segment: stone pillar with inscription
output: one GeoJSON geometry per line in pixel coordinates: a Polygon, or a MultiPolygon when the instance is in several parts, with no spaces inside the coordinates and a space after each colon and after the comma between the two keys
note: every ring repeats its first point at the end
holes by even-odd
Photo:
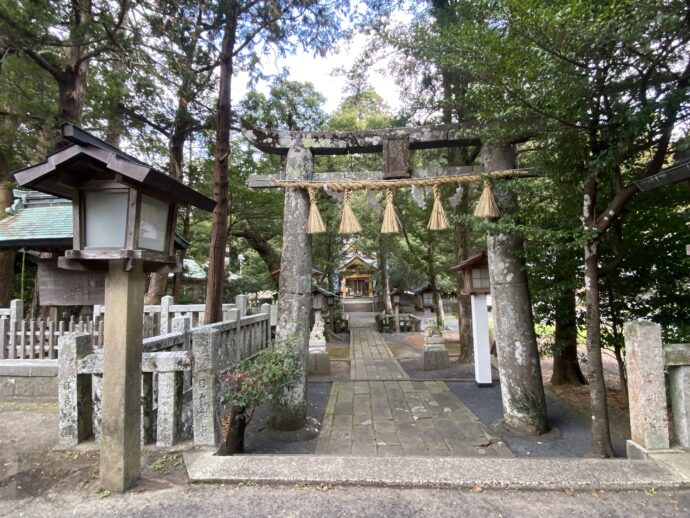
{"type": "Polygon", "coordinates": [[[220,391],[218,376],[220,372],[221,334],[217,329],[203,328],[193,333],[192,351],[194,359],[192,381],[194,385],[193,393],[194,446],[219,446],[221,438],[220,391]]]}
{"type": "Polygon", "coordinates": [[[59,437],[61,447],[72,447],[89,438],[93,434],[91,395],[91,375],[78,375],[78,361],[93,352],[91,335],[86,334],[70,333],[59,338],[59,346],[60,352],[58,360],[59,437]]]}
{"type": "Polygon", "coordinates": [[[669,448],[669,433],[663,351],[660,324],[640,320],[624,323],[624,331],[626,354],[626,368],[628,379],[629,406],[631,438],[626,444],[628,457],[633,458],[644,457],[645,450],[661,450],[669,448]]]}

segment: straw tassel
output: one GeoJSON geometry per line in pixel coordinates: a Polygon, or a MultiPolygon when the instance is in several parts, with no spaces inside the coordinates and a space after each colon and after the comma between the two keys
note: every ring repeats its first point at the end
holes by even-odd
{"type": "Polygon", "coordinates": [[[350,191],[347,190],[344,192],[342,217],[339,230],[339,234],[354,234],[362,231],[362,228],[352,210],[350,203],[350,191]]]}
{"type": "Polygon", "coordinates": [[[317,204],[316,195],[316,190],[313,188],[309,188],[308,191],[310,202],[310,207],[307,225],[307,234],[313,234],[324,233],[327,231],[323,221],[317,204]]]}
{"type": "Polygon", "coordinates": [[[441,198],[440,189],[438,185],[433,186],[434,203],[430,219],[427,228],[431,230],[443,230],[449,228],[448,220],[442,205],[441,198]]]}
{"type": "Polygon", "coordinates": [[[389,187],[386,191],[386,206],[384,211],[382,227],[381,228],[381,233],[395,233],[399,232],[400,228],[398,216],[397,216],[393,202],[393,190],[389,187]]]}
{"type": "Polygon", "coordinates": [[[485,218],[496,218],[500,217],[500,212],[496,203],[490,184],[487,181],[484,186],[484,189],[478,203],[474,213],[475,216],[485,218]]]}

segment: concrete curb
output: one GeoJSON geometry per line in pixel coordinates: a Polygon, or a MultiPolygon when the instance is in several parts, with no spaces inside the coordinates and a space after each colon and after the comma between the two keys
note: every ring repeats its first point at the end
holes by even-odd
{"type": "Polygon", "coordinates": [[[648,461],[584,459],[501,459],[438,457],[351,457],[304,455],[241,455],[230,457],[215,456],[212,452],[185,452],[184,457],[191,483],[236,483],[250,481],[265,484],[294,484],[298,483],[413,488],[471,488],[477,486],[489,489],[558,490],[566,489],[616,491],[620,490],[669,489],[690,487],[690,479],[669,466],[648,461]]]}

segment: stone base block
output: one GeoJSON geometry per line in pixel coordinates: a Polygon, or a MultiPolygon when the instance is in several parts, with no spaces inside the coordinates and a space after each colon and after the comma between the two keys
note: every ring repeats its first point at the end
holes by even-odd
{"type": "Polygon", "coordinates": [[[655,455],[667,455],[676,453],[679,454],[683,454],[685,450],[679,449],[664,449],[650,450],[632,440],[626,440],[626,454],[628,459],[633,460],[647,460],[651,458],[655,455]]]}
{"type": "Polygon", "coordinates": [[[330,374],[330,356],[325,352],[310,352],[308,356],[308,374],[315,375],[326,375],[330,374]]]}
{"type": "Polygon", "coordinates": [[[436,349],[438,350],[424,350],[424,370],[437,370],[446,368],[450,367],[449,355],[447,350],[436,349]]]}
{"type": "Polygon", "coordinates": [[[646,460],[650,452],[634,441],[630,440],[626,440],[626,454],[628,459],[633,460],[646,460]]]}

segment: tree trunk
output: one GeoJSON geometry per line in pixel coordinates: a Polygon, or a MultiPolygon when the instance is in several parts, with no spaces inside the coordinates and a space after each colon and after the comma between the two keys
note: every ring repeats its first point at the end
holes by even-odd
{"type": "Polygon", "coordinates": [[[246,409],[237,406],[233,406],[230,412],[230,418],[228,427],[225,438],[223,455],[231,455],[244,453],[244,442],[247,423],[246,409]]]}
{"type": "MultiPolygon", "coordinates": [[[[458,309],[459,363],[472,363],[474,359],[471,308],[471,299],[469,295],[463,295],[465,277],[463,272],[456,272],[456,289],[458,309]]],[[[455,224],[455,241],[456,261],[459,262],[466,259],[469,255],[468,237],[469,227],[458,220],[455,224]]],[[[468,189],[462,185],[461,197],[456,208],[456,213],[459,217],[468,214],[469,204],[469,196],[468,189]]]]}
{"type": "Polygon", "coordinates": [[[231,99],[231,83],[233,71],[233,59],[239,10],[236,0],[231,0],[226,3],[225,24],[220,57],[219,93],[217,105],[216,124],[216,139],[214,155],[213,198],[216,203],[213,213],[205,310],[207,324],[222,321],[222,309],[228,224],[228,168],[230,147],[231,99]]]}
{"type": "MultiPolygon", "coordinates": [[[[614,455],[610,437],[606,391],[601,350],[600,307],[598,258],[597,248],[598,242],[595,238],[587,241],[585,248],[585,298],[586,306],[587,350],[591,411],[592,419],[590,456],[608,458],[614,455]]],[[[585,192],[583,207],[583,220],[585,227],[594,228],[597,184],[595,180],[590,180],[585,192]]]]}
{"type": "MultiPolygon", "coordinates": [[[[182,284],[184,280],[184,272],[177,272],[174,277],[173,296],[174,300],[179,301],[182,291],[182,284]]],[[[183,221],[182,238],[188,241],[190,236],[190,226],[191,210],[188,206],[184,211],[183,221]]],[[[180,253],[180,260],[184,266],[184,260],[185,260],[187,251],[184,248],[180,253]]]]}
{"type": "Polygon", "coordinates": [[[574,283],[574,278],[576,274],[575,264],[567,251],[558,251],[556,258],[554,277],[554,283],[561,287],[554,301],[555,311],[555,335],[553,353],[553,370],[551,380],[552,385],[580,385],[588,383],[581,370],[578,359],[577,340],[576,295],[574,283]]]}
{"type": "MultiPolygon", "coordinates": [[[[505,427],[515,432],[530,435],[538,435],[548,431],[547,413],[532,310],[525,266],[523,239],[519,236],[500,232],[487,234],[487,248],[489,263],[494,322],[505,427]]],[[[514,149],[510,147],[490,148],[483,151],[486,171],[514,169],[514,149]]],[[[495,191],[502,217],[509,216],[516,211],[517,197],[505,181],[496,185],[495,191]]]]}
{"type": "MultiPolygon", "coordinates": [[[[15,250],[9,249],[0,249],[0,308],[9,308],[12,295],[14,276],[15,250]]],[[[5,216],[5,209],[11,206],[13,202],[13,196],[11,184],[5,180],[6,175],[8,172],[0,151],[0,220],[5,216]]]]}
{"type": "Polygon", "coordinates": [[[159,305],[161,302],[161,298],[166,294],[167,288],[168,274],[164,273],[152,273],[150,276],[148,289],[145,298],[145,304],[152,305],[159,305]]]}
{"type": "MultiPolygon", "coordinates": [[[[76,65],[70,64],[58,80],[59,104],[58,119],[59,123],[66,122],[71,122],[77,124],[81,123],[85,99],[86,85],[86,74],[88,66],[88,61],[84,61],[76,65]]],[[[77,47],[70,50],[73,62],[77,60],[80,52],[77,47]]]]}

